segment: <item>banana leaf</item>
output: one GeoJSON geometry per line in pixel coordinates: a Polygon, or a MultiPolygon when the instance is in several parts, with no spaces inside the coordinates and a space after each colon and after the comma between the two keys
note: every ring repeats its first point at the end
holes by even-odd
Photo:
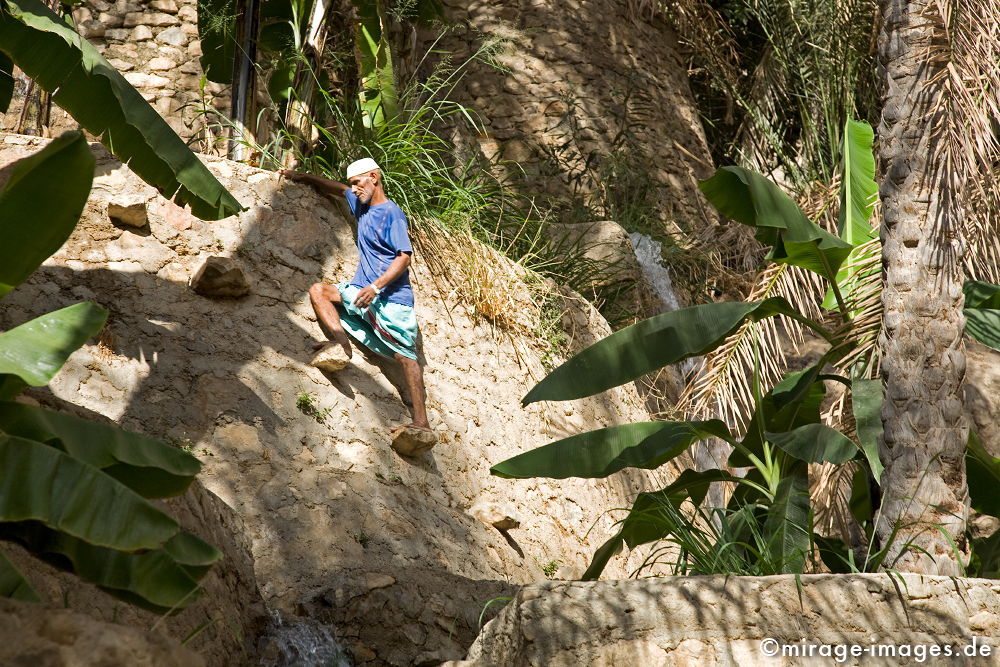
{"type": "Polygon", "coordinates": [[[965,299],[964,314],[966,318],[966,333],[979,342],[996,350],[1000,351],[1000,285],[979,281],[968,280],[964,283],[963,288],[965,299]]]}
{"type": "Polygon", "coordinates": [[[125,551],[159,548],[178,532],[177,522],[120,482],[56,449],[34,441],[0,434],[0,522],[36,521],[94,545],[125,551]]]}
{"type": "Polygon", "coordinates": [[[747,467],[754,464],[748,456],[753,455],[760,459],[764,457],[763,446],[769,435],[786,433],[808,424],[818,423],[820,419],[820,409],[826,390],[823,381],[827,377],[820,372],[826,360],[825,356],[816,364],[806,369],[789,373],[761,398],[748,425],[746,433],[730,455],[727,464],[731,467],[747,467]]]}
{"type": "Polygon", "coordinates": [[[1000,483],[1000,459],[994,457],[986,451],[978,435],[970,429],[966,452],[966,471],[967,481],[971,502],[971,506],[975,511],[995,517],[1000,517],[1000,495],[996,491],[1000,483]]]}
{"type": "Polygon", "coordinates": [[[818,552],[824,564],[834,574],[846,574],[859,571],[854,559],[854,553],[842,540],[832,537],[824,537],[814,533],[813,538],[818,552]]]}
{"type": "Polygon", "coordinates": [[[193,213],[202,219],[213,220],[230,216],[242,210],[241,206],[142,97],[103,57],[99,52],[39,0],[5,0],[0,7],[0,52],[4,53],[43,89],[52,94],[53,101],[71,115],[88,131],[100,137],[103,144],[145,181],[180,205],[189,204],[193,213]]]}
{"type": "Polygon", "coordinates": [[[870,469],[875,480],[880,482],[883,470],[878,451],[878,439],[882,436],[883,428],[881,413],[883,398],[882,380],[878,379],[859,379],[853,379],[851,391],[852,408],[856,424],[857,435],[870,469]]]}
{"type": "Polygon", "coordinates": [[[30,602],[41,602],[41,598],[15,566],[4,554],[0,551],[0,598],[7,598],[30,602]]]}
{"type": "Polygon", "coordinates": [[[783,573],[802,573],[809,548],[812,531],[810,507],[808,471],[808,465],[805,461],[794,460],[783,470],[774,498],[769,506],[765,526],[772,562],[779,563],[783,573]]]}
{"type": "MultiPolygon", "coordinates": [[[[91,188],[95,161],[81,131],[65,133],[34,154],[11,165],[8,181],[0,187],[0,268],[0,298],[21,283],[43,262],[60,248],[75,228],[91,188]]],[[[0,71],[0,87],[4,75],[0,71]]]]}
{"type": "Polygon", "coordinates": [[[398,99],[391,47],[388,35],[391,28],[383,0],[366,0],[362,2],[355,1],[359,20],[356,30],[355,45],[360,56],[359,61],[362,84],[367,91],[361,106],[367,115],[366,123],[373,127],[379,127],[399,115],[398,99]]]}
{"type": "MultiPolygon", "coordinates": [[[[858,247],[877,237],[878,233],[871,225],[871,218],[878,195],[878,186],[875,180],[875,162],[872,147],[875,133],[868,123],[848,119],[843,138],[843,170],[840,194],[840,208],[838,224],[839,237],[853,247],[845,263],[849,265],[863,258],[858,247]]],[[[845,301],[849,301],[862,276],[850,276],[850,268],[843,268],[837,272],[836,282],[845,301]]],[[[837,305],[833,290],[829,289],[822,305],[826,309],[834,309],[837,305]]]]}
{"type": "Polygon", "coordinates": [[[54,446],[80,461],[103,471],[146,498],[161,498],[179,495],[185,491],[201,468],[200,462],[188,453],[154,439],[120,429],[39,407],[0,401],[0,430],[12,435],[45,443],[54,446]]]}
{"type": "Polygon", "coordinates": [[[838,223],[838,233],[841,239],[853,246],[857,246],[877,237],[877,230],[872,228],[870,222],[878,195],[878,185],[875,180],[875,162],[873,151],[874,131],[868,123],[849,119],[846,124],[843,141],[843,172],[840,193],[840,209],[838,223]]]}
{"type": "Polygon", "coordinates": [[[128,553],[93,545],[81,540],[53,530],[35,522],[0,524],[0,538],[17,542],[52,565],[75,573],[84,581],[96,585],[111,594],[143,608],[161,614],[180,609],[197,600],[201,592],[197,582],[207,572],[208,566],[221,558],[221,553],[189,533],[181,532],[161,548],[139,553],[128,553]]]}
{"type": "Polygon", "coordinates": [[[571,477],[592,478],[605,477],[628,467],[647,469],[655,469],[683,452],[695,442],[713,436],[729,440],[731,436],[725,424],[718,420],[689,422],[642,422],[604,428],[576,435],[547,444],[494,465],[490,470],[493,475],[508,478],[544,477],[558,479],[571,477]]]}
{"type": "Polygon", "coordinates": [[[687,358],[704,354],[716,348],[746,320],[758,320],[780,314],[796,319],[829,339],[829,334],[817,324],[802,316],[783,298],[775,297],[758,302],[727,302],[703,304],[680,309],[649,318],[612,334],[578,353],[553,371],[534,387],[522,400],[523,405],[542,400],[567,400],[585,397],[625,383],[652,371],[687,358]]]}
{"type": "Polygon", "coordinates": [[[53,378],[71,354],[102,329],[107,317],[107,311],[91,302],[83,302],[41,316],[6,332],[0,333],[0,374],[15,375],[29,386],[44,386],[53,378]]]}
{"type": "Polygon", "coordinates": [[[762,243],[772,247],[765,258],[778,263],[794,265],[814,272],[832,281],[836,279],[837,272],[851,250],[852,246],[821,228],[806,217],[793,199],[764,176],[740,167],[731,166],[718,169],[712,177],[698,184],[708,200],[725,216],[756,229],[755,237],[762,243]]]}
{"type": "Polygon", "coordinates": [[[766,439],[794,458],[800,461],[816,463],[827,462],[837,464],[845,463],[855,458],[859,453],[859,447],[846,436],[835,429],[820,423],[811,423],[800,426],[789,431],[779,433],[765,432],[766,439]]]}
{"type": "Polygon", "coordinates": [[[625,545],[632,549],[640,545],[662,539],[670,533],[673,527],[669,512],[664,511],[668,504],[677,510],[688,497],[697,506],[703,501],[711,484],[717,482],[733,482],[739,484],[743,481],[725,471],[713,469],[702,472],[688,469],[684,471],[674,482],[660,491],[639,494],[625,519],[621,523],[619,531],[596,551],[591,563],[582,576],[582,580],[597,580],[612,557],[620,552],[625,545]]]}

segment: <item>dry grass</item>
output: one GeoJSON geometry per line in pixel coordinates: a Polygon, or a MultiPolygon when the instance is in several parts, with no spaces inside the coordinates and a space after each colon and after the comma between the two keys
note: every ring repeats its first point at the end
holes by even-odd
{"type": "Polygon", "coordinates": [[[499,251],[481,242],[471,232],[447,230],[431,221],[424,220],[412,227],[413,242],[428,271],[418,273],[418,277],[431,281],[449,309],[458,303],[465,304],[472,316],[488,324],[496,339],[504,339],[520,360],[530,348],[533,356],[539,356],[546,371],[562,361],[588,337],[588,331],[577,331],[572,319],[564,316],[571,307],[590,309],[586,299],[513,261],[499,251]]]}

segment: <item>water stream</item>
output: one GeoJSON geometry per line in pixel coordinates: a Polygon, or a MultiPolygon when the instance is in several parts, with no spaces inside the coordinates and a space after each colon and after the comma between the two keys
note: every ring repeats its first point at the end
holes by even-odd
{"type": "Polygon", "coordinates": [[[259,667],[352,667],[347,652],[337,639],[331,628],[310,618],[295,617],[287,618],[276,612],[272,612],[272,620],[268,629],[258,641],[259,653],[259,667]]]}
{"type": "MultiPolygon", "coordinates": [[[[644,276],[653,288],[654,292],[659,298],[664,308],[663,313],[679,309],[680,305],[674,290],[669,272],[661,263],[662,244],[641,233],[631,233],[629,236],[635,248],[635,253],[641,269],[644,276]]],[[[679,365],[682,373],[685,377],[696,368],[699,362],[697,358],[685,359],[679,365]]]]}

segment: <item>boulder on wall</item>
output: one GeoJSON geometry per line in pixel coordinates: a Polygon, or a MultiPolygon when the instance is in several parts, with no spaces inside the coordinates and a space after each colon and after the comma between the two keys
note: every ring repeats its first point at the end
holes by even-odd
{"type": "MultiPolygon", "coordinates": [[[[547,579],[542,564],[560,560],[560,576],[578,576],[615,527],[607,510],[628,505],[638,491],[663,487],[667,473],[621,473],[608,480],[507,480],[490,476],[489,466],[546,442],[590,429],[649,418],[633,386],[618,388],[589,399],[521,407],[520,399],[544,374],[550,346],[529,331],[502,330],[489,323],[429,269],[433,249],[419,244],[411,271],[422,335],[418,349],[428,393],[428,414],[438,442],[431,451],[402,457],[392,449],[392,429],[411,420],[404,380],[397,362],[355,353],[349,365],[331,374],[313,366],[312,346],[323,338],[309,302],[308,289],[317,280],[335,284],[352,276],[358,256],[350,219],[311,189],[250,166],[204,157],[207,166],[248,210],[211,224],[158,197],[147,205],[148,227],[140,230],[110,222],[107,202],[146,187],[130,170],[96,146],[98,177],[80,224],[63,248],[3,302],[0,330],[78,300],[93,299],[112,310],[101,336],[75,353],[49,387],[30,394],[42,404],[97,413],[125,427],[188,447],[205,464],[198,480],[239,517],[238,537],[246,542],[256,586],[269,609],[310,619],[332,630],[357,663],[408,664],[461,657],[478,632],[481,614],[489,619],[499,608],[489,600],[511,595],[515,586],[547,579]],[[206,298],[188,287],[205,256],[234,257],[255,280],[252,291],[240,299],[206,298]],[[488,498],[522,525],[507,534],[471,514],[471,507],[488,498]]],[[[610,333],[605,321],[581,299],[565,299],[573,352],[610,333]]],[[[0,167],[37,150],[45,140],[0,134],[0,167]]],[[[641,561],[641,553],[610,565],[609,576],[624,576],[641,561]]],[[[495,273],[515,278],[524,272],[513,265],[495,273]]],[[[456,258],[441,255],[432,265],[456,264],[456,258]]]]}
{"type": "Polygon", "coordinates": [[[634,281],[642,279],[642,270],[636,257],[635,249],[626,230],[614,221],[597,221],[580,223],[551,223],[548,229],[550,236],[557,247],[564,248],[566,253],[576,254],[606,270],[596,271],[589,279],[590,287],[595,288],[605,287],[623,281],[634,281]]]}

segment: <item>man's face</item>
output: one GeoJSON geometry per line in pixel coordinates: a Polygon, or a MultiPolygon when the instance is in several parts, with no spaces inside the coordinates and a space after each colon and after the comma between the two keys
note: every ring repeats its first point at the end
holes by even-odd
{"type": "Polygon", "coordinates": [[[377,173],[373,171],[361,175],[355,176],[349,179],[349,183],[352,191],[362,203],[367,204],[372,200],[377,179],[377,173]]]}

